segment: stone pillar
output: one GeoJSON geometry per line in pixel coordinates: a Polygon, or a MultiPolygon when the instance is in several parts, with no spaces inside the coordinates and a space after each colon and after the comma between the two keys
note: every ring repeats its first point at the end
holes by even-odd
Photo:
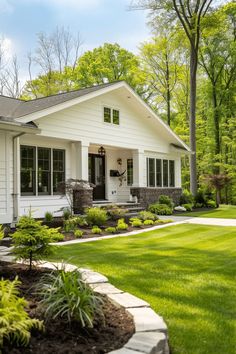
{"type": "Polygon", "coordinates": [[[133,187],[144,187],[144,172],[145,168],[144,151],[139,149],[137,150],[133,150],[133,187]]]}
{"type": "Polygon", "coordinates": [[[80,214],[84,213],[85,209],[89,207],[92,207],[93,201],[93,188],[81,189],[83,188],[74,190],[73,195],[73,208],[74,214],[80,214]]]}
{"type": "Polygon", "coordinates": [[[75,145],[75,162],[74,160],[75,166],[75,173],[76,179],[80,179],[88,181],[88,153],[89,143],[86,141],[82,141],[80,142],[76,142],[75,145]]]}

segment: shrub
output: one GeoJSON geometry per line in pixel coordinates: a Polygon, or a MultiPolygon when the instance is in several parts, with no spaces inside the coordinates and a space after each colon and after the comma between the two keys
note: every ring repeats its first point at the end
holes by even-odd
{"type": "Polygon", "coordinates": [[[105,233],[106,232],[110,234],[115,234],[117,230],[116,229],[115,227],[109,227],[105,229],[105,233]]]}
{"type": "Polygon", "coordinates": [[[128,224],[126,223],[125,222],[123,218],[118,220],[116,229],[120,231],[123,230],[127,230],[128,228],[128,224]]]}
{"type": "Polygon", "coordinates": [[[68,209],[64,209],[63,212],[63,216],[64,220],[68,220],[71,216],[71,211],[68,209]]]}
{"type": "Polygon", "coordinates": [[[47,211],[45,214],[44,218],[46,222],[52,222],[53,218],[53,214],[51,212],[47,211]]]}
{"type": "Polygon", "coordinates": [[[158,203],[160,204],[164,204],[170,207],[171,209],[173,206],[173,200],[169,197],[165,195],[160,195],[159,200],[158,198],[158,203]]]}
{"type": "Polygon", "coordinates": [[[143,221],[138,218],[131,218],[130,221],[131,226],[134,227],[141,227],[143,223],[141,222],[143,221]]]}
{"type": "Polygon", "coordinates": [[[192,204],[194,202],[194,198],[192,194],[187,190],[184,190],[181,196],[180,197],[180,205],[187,204],[192,204]]]}
{"type": "Polygon", "coordinates": [[[102,230],[97,226],[93,226],[92,230],[90,231],[94,234],[101,234],[102,232],[102,230]]]}
{"type": "Polygon", "coordinates": [[[29,343],[30,337],[30,330],[34,328],[39,330],[43,330],[43,322],[36,319],[32,319],[24,309],[28,306],[28,302],[23,298],[19,297],[19,293],[18,288],[21,283],[19,282],[17,276],[14,281],[4,280],[0,280],[0,349],[3,348],[3,341],[5,340],[12,344],[15,343],[18,345],[25,346],[29,343]]]}
{"type": "Polygon", "coordinates": [[[86,220],[85,217],[74,217],[73,220],[74,224],[81,227],[89,225],[88,224],[86,220]]]}
{"type": "Polygon", "coordinates": [[[173,222],[173,220],[169,219],[164,219],[166,220],[160,219],[162,220],[158,220],[153,223],[156,225],[158,225],[165,224],[173,222]]]}
{"type": "Polygon", "coordinates": [[[202,208],[203,206],[203,204],[201,203],[194,203],[194,208],[202,208]]]}
{"type": "Polygon", "coordinates": [[[108,218],[107,213],[107,211],[98,207],[94,207],[92,208],[88,208],[86,211],[86,221],[87,221],[89,225],[96,225],[101,226],[105,224],[108,218]]]}
{"type": "Polygon", "coordinates": [[[125,215],[128,211],[127,209],[117,207],[116,205],[115,207],[111,207],[113,208],[107,210],[107,213],[109,217],[113,220],[117,220],[116,219],[124,217],[125,215]]]}
{"type": "Polygon", "coordinates": [[[192,211],[192,204],[184,204],[182,205],[186,210],[187,211],[192,211]]]}
{"type": "Polygon", "coordinates": [[[164,204],[161,204],[157,203],[155,204],[151,204],[148,209],[153,213],[160,215],[172,215],[172,207],[171,209],[168,205],[164,204]]]}
{"type": "Polygon", "coordinates": [[[29,216],[22,216],[19,220],[17,225],[17,229],[12,236],[14,246],[13,251],[16,255],[16,259],[21,259],[29,261],[29,265],[30,271],[32,268],[32,262],[39,260],[52,254],[53,252],[53,248],[50,244],[51,240],[51,234],[54,232],[46,226],[43,226],[41,221],[37,221],[32,217],[30,212],[29,216]]]}
{"type": "Polygon", "coordinates": [[[101,312],[102,301],[100,296],[96,295],[92,289],[82,280],[80,272],[77,270],[70,272],[66,272],[64,266],[63,269],[55,271],[42,277],[37,289],[37,293],[42,297],[41,304],[44,310],[47,321],[53,319],[60,318],[70,324],[72,321],[76,321],[83,327],[93,327],[93,321],[96,312],[101,312]]]}
{"type": "Polygon", "coordinates": [[[194,198],[195,204],[198,203],[202,204],[204,207],[206,203],[206,199],[204,193],[202,189],[198,189],[198,190],[194,198]]]}
{"type": "Polygon", "coordinates": [[[210,208],[216,208],[216,202],[213,200],[208,200],[206,203],[207,207],[210,208]]]}
{"type": "Polygon", "coordinates": [[[60,227],[58,228],[49,228],[48,230],[48,234],[49,232],[51,242],[56,242],[64,240],[64,236],[60,231],[59,233],[60,227]]]}
{"type": "Polygon", "coordinates": [[[147,220],[152,220],[154,221],[158,219],[158,216],[155,214],[149,211],[141,211],[140,213],[139,211],[139,215],[138,213],[140,219],[144,221],[147,220]]]}
{"type": "Polygon", "coordinates": [[[0,240],[3,239],[4,235],[4,229],[2,225],[0,225],[0,240]]]}
{"type": "Polygon", "coordinates": [[[149,219],[145,219],[147,220],[144,220],[143,225],[147,226],[152,225],[154,224],[154,220],[149,219]]]}
{"type": "Polygon", "coordinates": [[[79,229],[78,229],[74,231],[74,236],[77,238],[81,238],[83,235],[83,231],[79,229]]]}

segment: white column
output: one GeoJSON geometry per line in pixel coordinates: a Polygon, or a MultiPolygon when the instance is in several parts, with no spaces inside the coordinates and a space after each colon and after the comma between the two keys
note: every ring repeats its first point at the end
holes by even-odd
{"type": "Polygon", "coordinates": [[[19,215],[20,205],[20,140],[19,136],[14,138],[13,139],[13,215],[14,221],[18,220],[19,215]]]}
{"type": "Polygon", "coordinates": [[[144,170],[145,168],[144,153],[144,151],[139,149],[137,150],[133,150],[133,187],[143,187],[145,186],[144,179],[145,172],[144,170]]]}
{"type": "Polygon", "coordinates": [[[88,155],[89,143],[86,141],[82,141],[80,142],[76,142],[75,145],[75,161],[72,161],[72,164],[75,163],[75,175],[76,179],[88,180],[88,155]]]}

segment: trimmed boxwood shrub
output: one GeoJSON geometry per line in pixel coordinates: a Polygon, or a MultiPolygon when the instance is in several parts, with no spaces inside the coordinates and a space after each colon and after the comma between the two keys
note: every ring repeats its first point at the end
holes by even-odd
{"type": "Polygon", "coordinates": [[[138,218],[131,218],[130,221],[131,226],[134,227],[141,227],[143,223],[141,222],[143,221],[138,218]]]}
{"type": "Polygon", "coordinates": [[[152,220],[154,221],[158,219],[158,216],[155,214],[149,211],[140,211],[138,215],[140,219],[144,221],[147,220],[152,220]]]}
{"type": "Polygon", "coordinates": [[[146,219],[145,221],[144,219],[143,225],[147,226],[155,224],[154,223],[154,221],[150,219],[146,219]]]}
{"type": "Polygon", "coordinates": [[[124,219],[119,219],[117,223],[117,225],[116,229],[120,231],[122,230],[126,230],[128,229],[128,225],[129,224],[125,223],[124,219]]]}
{"type": "Polygon", "coordinates": [[[192,194],[187,190],[184,190],[181,196],[180,197],[180,205],[189,204],[193,204],[194,200],[194,198],[192,194]]]}
{"type": "Polygon", "coordinates": [[[153,213],[160,215],[172,215],[172,208],[165,204],[164,204],[154,203],[156,204],[151,204],[148,209],[150,211],[153,213]]]}
{"type": "Polygon", "coordinates": [[[159,200],[158,198],[158,203],[160,204],[164,204],[170,207],[171,209],[173,206],[173,201],[169,196],[165,195],[160,195],[159,200]]]}
{"type": "Polygon", "coordinates": [[[102,232],[102,230],[97,226],[93,226],[92,230],[90,231],[94,234],[101,234],[102,232]]]}
{"type": "Polygon", "coordinates": [[[109,227],[105,229],[105,232],[111,234],[115,234],[117,230],[116,229],[115,227],[109,227]]]}

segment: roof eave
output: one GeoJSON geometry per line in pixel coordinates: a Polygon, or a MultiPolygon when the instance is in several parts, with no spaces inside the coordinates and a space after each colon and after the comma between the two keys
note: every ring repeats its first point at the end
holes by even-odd
{"type": "Polygon", "coordinates": [[[24,125],[18,123],[12,122],[0,121],[0,130],[3,130],[13,132],[21,132],[29,134],[35,134],[35,135],[40,133],[41,131],[41,130],[37,128],[32,126],[33,127],[28,126],[28,127],[24,125]]]}

